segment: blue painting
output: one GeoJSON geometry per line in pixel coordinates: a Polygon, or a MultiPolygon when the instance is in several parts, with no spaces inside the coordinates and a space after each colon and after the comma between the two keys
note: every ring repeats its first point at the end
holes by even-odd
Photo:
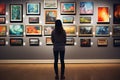
{"type": "Polygon", "coordinates": [[[96,36],[109,36],[109,26],[96,26],[96,36]]]}

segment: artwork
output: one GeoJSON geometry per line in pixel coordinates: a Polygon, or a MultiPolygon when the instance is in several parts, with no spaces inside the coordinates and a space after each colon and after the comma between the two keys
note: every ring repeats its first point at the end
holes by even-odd
{"type": "Polygon", "coordinates": [[[39,46],[39,38],[30,38],[29,41],[29,45],[32,46],[39,46]]]}
{"type": "Polygon", "coordinates": [[[80,46],[83,47],[91,47],[91,39],[80,39],[80,46]]]}
{"type": "Polygon", "coordinates": [[[80,15],[93,15],[94,11],[94,7],[93,2],[80,2],[80,15]]]}
{"type": "Polygon", "coordinates": [[[96,23],[101,24],[106,24],[110,23],[109,16],[109,8],[107,7],[98,7],[98,22],[96,23]]]}
{"type": "Polygon", "coordinates": [[[40,3],[27,3],[27,10],[26,14],[29,15],[40,15],[40,3]]]}
{"type": "Polygon", "coordinates": [[[113,46],[116,47],[120,47],[120,39],[113,39],[113,46]]]}
{"type": "Polygon", "coordinates": [[[39,17],[29,17],[29,23],[39,23],[39,17]]]}
{"type": "Polygon", "coordinates": [[[10,46],[23,46],[23,39],[21,38],[10,38],[10,46]]]}
{"type": "Polygon", "coordinates": [[[44,0],[44,8],[47,8],[52,9],[57,8],[57,0],[44,0]]]}
{"type": "Polygon", "coordinates": [[[63,27],[65,31],[67,36],[76,36],[76,26],[74,25],[63,25],[63,27]]]}
{"type": "Polygon", "coordinates": [[[48,24],[54,24],[56,20],[57,16],[57,10],[45,10],[45,23],[48,24]]]}
{"type": "Polygon", "coordinates": [[[95,35],[101,37],[105,37],[110,36],[110,30],[108,25],[98,25],[100,26],[96,26],[95,35]]]}
{"type": "Polygon", "coordinates": [[[26,25],[25,29],[26,27],[26,36],[41,36],[42,34],[42,26],[40,25],[26,25]]]}
{"type": "Polygon", "coordinates": [[[93,36],[93,26],[89,26],[85,25],[87,26],[79,26],[79,36],[82,37],[93,36]]]}
{"type": "Polygon", "coordinates": [[[91,17],[80,17],[80,23],[91,23],[91,17]]]}
{"type": "Polygon", "coordinates": [[[6,44],[5,38],[0,38],[0,46],[5,46],[6,44]]]}
{"type": "Polygon", "coordinates": [[[13,24],[15,25],[10,25],[9,28],[9,34],[10,36],[19,37],[21,36],[22,37],[24,33],[24,25],[19,24],[21,25],[17,24],[13,24]]]}
{"type": "Polygon", "coordinates": [[[6,13],[6,5],[2,3],[0,3],[0,15],[5,15],[6,13]]]}
{"type": "Polygon", "coordinates": [[[113,24],[120,24],[120,4],[114,4],[113,9],[113,24]]]}
{"type": "Polygon", "coordinates": [[[62,19],[63,23],[73,23],[74,21],[74,17],[72,16],[64,16],[62,19]]]}
{"type": "Polygon", "coordinates": [[[46,45],[53,45],[51,38],[52,37],[46,37],[46,45]]]}
{"type": "Polygon", "coordinates": [[[50,25],[48,26],[44,26],[44,35],[46,36],[50,36],[55,27],[55,26],[50,25]]]}
{"type": "Polygon", "coordinates": [[[106,38],[102,38],[97,40],[97,45],[100,47],[106,47],[108,44],[108,40],[106,38]]]}
{"type": "Polygon", "coordinates": [[[61,8],[61,14],[76,14],[76,6],[74,2],[73,3],[69,3],[65,2],[60,4],[61,8]]]}
{"type": "Polygon", "coordinates": [[[112,31],[113,36],[116,37],[120,37],[120,25],[114,25],[112,31]]]}
{"type": "Polygon", "coordinates": [[[73,37],[67,37],[66,40],[66,45],[74,45],[75,40],[74,39],[73,37]]]}
{"type": "Polygon", "coordinates": [[[22,22],[23,20],[23,8],[22,4],[11,4],[10,7],[10,22],[22,22]]]}
{"type": "Polygon", "coordinates": [[[6,18],[4,17],[0,17],[0,24],[5,24],[6,22],[6,18]]]}
{"type": "Polygon", "coordinates": [[[2,37],[6,36],[7,28],[7,26],[1,25],[0,26],[0,37],[2,37]]]}

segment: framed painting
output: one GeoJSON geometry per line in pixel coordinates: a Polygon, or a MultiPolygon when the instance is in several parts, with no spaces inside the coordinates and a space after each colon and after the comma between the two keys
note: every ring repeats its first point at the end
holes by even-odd
{"type": "Polygon", "coordinates": [[[53,45],[51,38],[52,37],[46,37],[46,45],[53,45]]]}
{"type": "Polygon", "coordinates": [[[22,37],[24,33],[24,25],[20,24],[13,24],[15,25],[10,25],[9,28],[9,36],[14,37],[22,37]]]}
{"type": "Polygon", "coordinates": [[[45,23],[48,24],[54,24],[57,18],[57,10],[45,10],[45,23]]]}
{"type": "Polygon", "coordinates": [[[60,11],[61,9],[61,14],[65,14],[69,15],[70,13],[70,15],[74,14],[72,15],[76,14],[76,3],[74,2],[61,2],[60,7],[61,7],[60,11]]]}
{"type": "Polygon", "coordinates": [[[0,24],[5,24],[6,22],[6,18],[4,17],[0,17],[0,24]]]}
{"type": "Polygon", "coordinates": [[[6,44],[5,38],[0,38],[0,46],[5,46],[6,44]]]}
{"type": "Polygon", "coordinates": [[[88,23],[91,23],[91,17],[80,17],[80,23],[82,24],[86,23],[84,24],[88,23]]]}
{"type": "Polygon", "coordinates": [[[102,38],[97,40],[97,45],[100,47],[106,47],[108,44],[108,40],[106,38],[102,38]]]}
{"type": "Polygon", "coordinates": [[[10,4],[10,22],[23,22],[23,5],[21,4],[10,4]]]}
{"type": "Polygon", "coordinates": [[[7,26],[3,25],[0,25],[0,37],[5,37],[7,32],[7,26]]]}
{"type": "Polygon", "coordinates": [[[39,17],[29,17],[29,23],[39,23],[39,17]]]}
{"type": "Polygon", "coordinates": [[[93,26],[89,26],[85,25],[87,26],[79,26],[79,36],[82,37],[89,37],[93,36],[93,26]]]}
{"type": "Polygon", "coordinates": [[[2,3],[0,3],[0,15],[5,15],[6,13],[6,4],[2,3]]]}
{"type": "Polygon", "coordinates": [[[44,0],[44,8],[47,9],[52,9],[57,8],[58,2],[58,0],[44,0]]]}
{"type": "Polygon", "coordinates": [[[80,46],[83,47],[91,47],[91,39],[80,39],[80,46]]]}
{"type": "Polygon", "coordinates": [[[63,27],[65,31],[67,36],[76,36],[76,25],[63,25],[63,27]]]}
{"type": "Polygon", "coordinates": [[[62,19],[63,23],[73,23],[74,21],[74,17],[72,16],[63,16],[62,19]]]}
{"type": "Polygon", "coordinates": [[[94,6],[93,2],[80,2],[80,15],[93,15],[94,11],[94,6]]]}
{"type": "Polygon", "coordinates": [[[113,46],[116,47],[120,47],[120,39],[113,39],[113,46]]]}
{"type": "Polygon", "coordinates": [[[26,29],[26,36],[42,36],[42,25],[26,25],[25,29],[26,27],[25,31],[26,29]]]}
{"type": "Polygon", "coordinates": [[[67,37],[66,40],[66,45],[74,45],[75,40],[74,39],[73,37],[67,37]]]}
{"type": "Polygon", "coordinates": [[[23,39],[21,38],[10,38],[10,46],[23,46],[23,39]]]}
{"type": "Polygon", "coordinates": [[[95,32],[95,36],[100,37],[106,37],[110,36],[110,29],[108,25],[98,25],[97,27],[96,25],[95,32]]]}
{"type": "Polygon", "coordinates": [[[110,22],[109,15],[110,17],[109,12],[109,8],[107,7],[98,7],[98,22],[96,23],[101,24],[109,24],[110,22]]]}
{"type": "Polygon", "coordinates": [[[45,25],[44,28],[44,35],[47,36],[51,36],[52,31],[54,30],[55,26],[49,25],[45,25]]]}
{"type": "Polygon", "coordinates": [[[120,25],[115,25],[112,27],[112,31],[113,37],[120,37],[120,25]]]}
{"type": "Polygon", "coordinates": [[[113,9],[113,24],[120,24],[120,4],[114,4],[113,9]]]}
{"type": "Polygon", "coordinates": [[[40,8],[41,4],[39,3],[27,3],[27,7],[26,14],[29,15],[40,15],[40,11],[41,9],[40,8]]]}
{"type": "Polygon", "coordinates": [[[30,38],[29,41],[29,45],[32,46],[39,46],[39,38],[30,38]]]}

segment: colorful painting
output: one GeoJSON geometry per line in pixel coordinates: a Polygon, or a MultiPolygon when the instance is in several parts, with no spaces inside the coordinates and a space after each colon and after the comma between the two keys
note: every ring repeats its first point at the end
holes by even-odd
{"type": "Polygon", "coordinates": [[[4,26],[0,25],[0,37],[2,37],[6,36],[7,28],[7,26],[2,25],[4,26]]]}
{"type": "Polygon", "coordinates": [[[120,25],[114,25],[112,31],[113,36],[116,37],[120,37],[120,25]]]}
{"type": "Polygon", "coordinates": [[[91,23],[91,17],[80,17],[80,23],[91,23]]]}
{"type": "Polygon", "coordinates": [[[29,36],[41,36],[42,34],[42,26],[40,25],[26,25],[25,29],[26,27],[26,35],[29,36]]]}
{"type": "Polygon", "coordinates": [[[45,10],[45,23],[48,24],[54,24],[57,18],[57,10],[45,10]]]}
{"type": "Polygon", "coordinates": [[[46,37],[46,45],[53,45],[51,38],[52,37],[46,37]]]}
{"type": "Polygon", "coordinates": [[[97,40],[97,45],[100,47],[106,47],[108,44],[108,40],[105,38],[101,38],[97,40]]]}
{"type": "Polygon", "coordinates": [[[23,46],[23,39],[21,38],[10,38],[10,46],[23,46]]]}
{"type": "Polygon", "coordinates": [[[30,38],[29,41],[29,45],[32,46],[39,46],[39,38],[30,38]]]}
{"type": "Polygon", "coordinates": [[[55,27],[56,26],[48,25],[50,26],[46,25],[48,26],[44,26],[44,35],[46,36],[50,36],[55,27]]]}
{"type": "Polygon", "coordinates": [[[80,2],[80,15],[92,15],[94,12],[94,7],[93,2],[80,2]]]}
{"type": "Polygon", "coordinates": [[[22,4],[11,4],[10,7],[10,22],[22,22],[23,20],[23,8],[22,4]]]}
{"type": "Polygon", "coordinates": [[[10,25],[9,28],[9,35],[11,36],[15,36],[13,37],[17,36],[15,37],[22,36],[23,36],[24,32],[24,25],[19,25],[15,24],[17,25],[10,25]]]}
{"type": "Polygon", "coordinates": [[[29,17],[29,23],[39,23],[39,17],[29,17]]]}
{"type": "Polygon", "coordinates": [[[27,13],[25,14],[30,15],[39,15],[40,13],[40,3],[27,3],[27,13]]]}
{"type": "Polygon", "coordinates": [[[51,9],[57,8],[57,1],[59,0],[44,0],[44,8],[51,9]]]}
{"type": "Polygon", "coordinates": [[[113,46],[116,47],[120,47],[120,39],[113,39],[113,46]]]}
{"type": "Polygon", "coordinates": [[[0,46],[5,46],[6,44],[5,38],[0,38],[0,46]]]}
{"type": "Polygon", "coordinates": [[[113,9],[113,23],[116,24],[120,24],[120,4],[114,4],[113,9]]]}
{"type": "Polygon", "coordinates": [[[100,24],[106,24],[110,23],[109,16],[109,8],[107,7],[98,7],[98,24],[102,23],[100,24]]]}
{"type": "Polygon", "coordinates": [[[91,39],[80,39],[80,46],[83,47],[91,47],[91,39]]]}
{"type": "Polygon", "coordinates": [[[6,22],[6,18],[4,17],[0,17],[0,24],[5,24],[6,22]]]}
{"type": "Polygon", "coordinates": [[[63,2],[65,3],[61,3],[61,14],[76,14],[76,7],[75,3],[71,3],[63,2]]]}
{"type": "Polygon", "coordinates": [[[0,3],[0,15],[5,15],[6,13],[6,5],[2,3],[0,3]]]}
{"type": "Polygon", "coordinates": [[[72,16],[64,16],[62,19],[63,23],[73,23],[74,21],[74,17],[72,16]]]}

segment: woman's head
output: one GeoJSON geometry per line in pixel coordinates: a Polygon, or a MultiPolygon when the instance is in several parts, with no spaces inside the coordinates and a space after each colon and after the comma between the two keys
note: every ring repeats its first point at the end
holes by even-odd
{"type": "Polygon", "coordinates": [[[55,21],[55,31],[59,33],[61,33],[63,30],[61,19],[60,21],[59,19],[55,21]]]}

